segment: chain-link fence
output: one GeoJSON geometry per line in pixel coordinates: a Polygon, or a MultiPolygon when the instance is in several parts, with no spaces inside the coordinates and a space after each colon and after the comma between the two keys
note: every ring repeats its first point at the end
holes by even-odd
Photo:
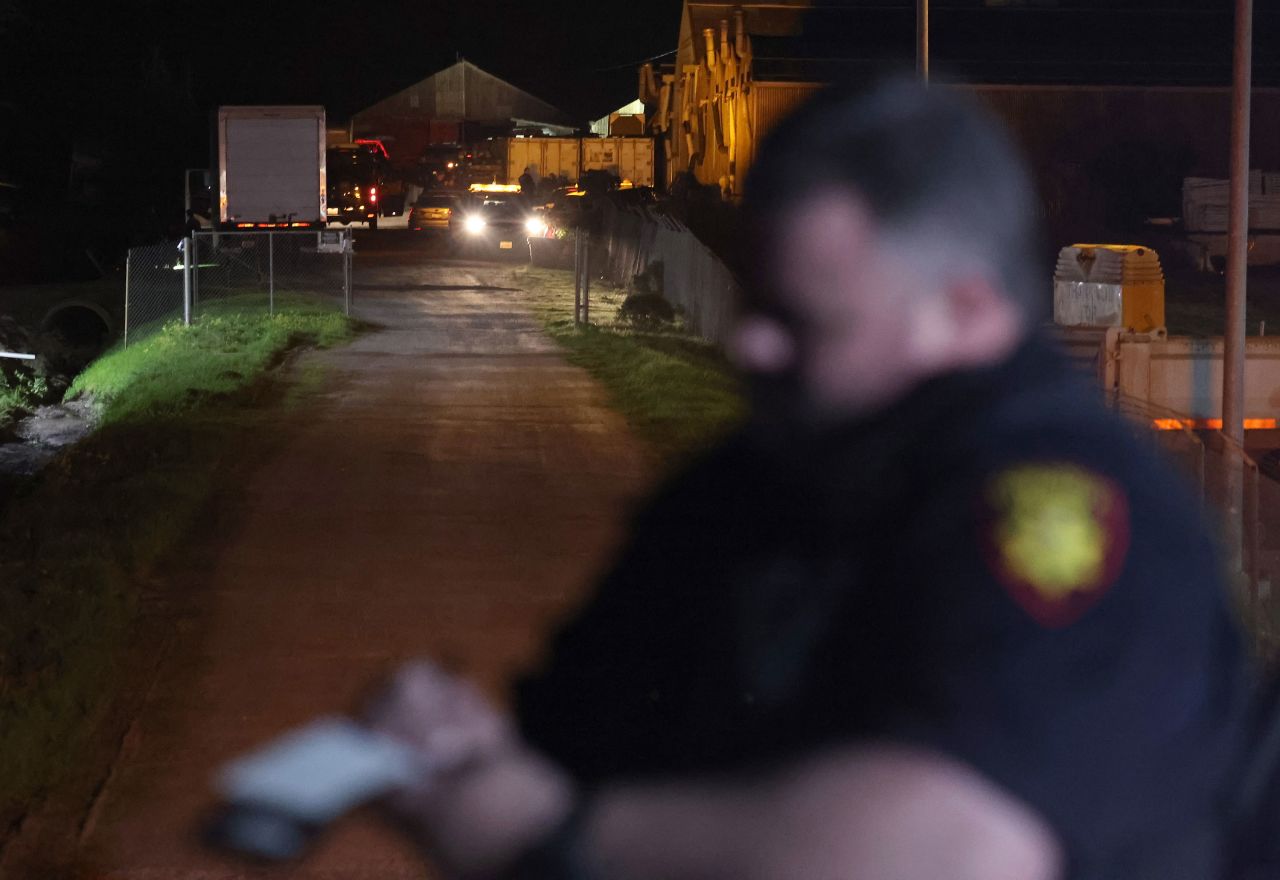
{"type": "Polygon", "coordinates": [[[173,319],[183,317],[184,303],[184,247],[182,241],[131,248],[128,252],[126,266],[125,303],[123,342],[125,346],[140,340],[173,319]]]}
{"type": "Polygon", "coordinates": [[[127,264],[124,345],[136,342],[174,319],[189,322],[207,314],[256,311],[270,313],[322,306],[351,312],[352,231],[344,230],[281,230],[214,232],[200,232],[183,241],[130,249],[127,264]]]}
{"type": "Polygon", "coordinates": [[[1234,597],[1253,635],[1260,655],[1280,660],[1280,603],[1273,594],[1272,579],[1280,570],[1280,483],[1263,473],[1252,457],[1220,431],[1193,431],[1179,414],[1111,392],[1106,397],[1111,408],[1129,419],[1139,437],[1147,442],[1154,452],[1172,460],[1191,482],[1208,520],[1217,528],[1228,571],[1237,577],[1234,597]]]}
{"type": "Polygon", "coordinates": [[[619,208],[608,205],[601,219],[601,232],[593,238],[592,246],[602,252],[600,267],[603,275],[615,284],[625,285],[655,264],[661,265],[662,296],[685,313],[686,324],[692,332],[711,342],[723,345],[727,340],[739,287],[736,279],[723,262],[678,220],[647,207],[619,208]]]}
{"type": "Polygon", "coordinates": [[[349,311],[352,244],[351,230],[319,231],[201,232],[194,236],[192,307],[193,317],[229,308],[265,308],[270,314],[279,309],[320,304],[349,311]]]}

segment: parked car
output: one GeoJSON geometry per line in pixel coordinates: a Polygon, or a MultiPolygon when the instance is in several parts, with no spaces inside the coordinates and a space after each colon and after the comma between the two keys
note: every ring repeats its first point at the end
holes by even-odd
{"type": "Polygon", "coordinates": [[[459,198],[456,194],[427,191],[417,198],[410,212],[408,226],[412,231],[448,231],[454,223],[455,215],[459,214],[459,198]]]}

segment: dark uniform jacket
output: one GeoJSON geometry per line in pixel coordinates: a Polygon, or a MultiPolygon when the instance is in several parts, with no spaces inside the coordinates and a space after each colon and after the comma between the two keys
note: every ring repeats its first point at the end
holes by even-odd
{"type": "Polygon", "coordinates": [[[518,690],[518,710],[526,736],[591,786],[605,781],[768,768],[821,747],[873,738],[929,746],[966,762],[1035,808],[1052,824],[1068,851],[1071,880],[1208,880],[1216,875],[1232,768],[1239,758],[1249,682],[1239,633],[1230,612],[1218,558],[1183,476],[1155,456],[1136,428],[1105,411],[1097,393],[1039,339],[1001,366],[929,382],[874,418],[811,434],[750,424],[667,486],[638,518],[630,545],[591,601],[558,636],[545,669],[518,690]]]}

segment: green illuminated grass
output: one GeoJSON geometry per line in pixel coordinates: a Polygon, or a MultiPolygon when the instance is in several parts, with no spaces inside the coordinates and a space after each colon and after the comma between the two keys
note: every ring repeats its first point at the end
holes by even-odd
{"type": "Polygon", "coordinates": [[[329,346],[348,340],[353,332],[351,322],[340,313],[324,310],[284,311],[268,317],[264,304],[250,305],[227,301],[189,327],[176,320],[130,347],[116,350],[92,364],[73,383],[67,394],[71,396],[87,394],[100,404],[104,423],[182,413],[216,397],[231,394],[247,386],[289,349],[302,344],[329,346]]]}
{"type": "Polygon", "coordinates": [[[722,353],[714,346],[685,332],[678,324],[663,330],[639,330],[617,320],[625,291],[599,287],[591,290],[590,326],[573,326],[573,272],[524,266],[515,270],[515,283],[526,291],[527,301],[552,336],[565,349],[571,362],[583,367],[603,383],[615,408],[625,416],[632,427],[665,461],[677,461],[715,441],[744,417],[745,408],[739,385],[722,353]]]}
{"type": "Polygon", "coordinates": [[[118,690],[129,681],[130,643],[138,638],[139,608],[148,584],[208,513],[216,489],[250,470],[281,442],[277,423],[288,389],[270,371],[290,350],[303,345],[329,346],[349,340],[358,329],[343,315],[317,309],[270,315],[252,305],[226,303],[191,327],[171,323],[137,345],[109,352],[78,377],[67,395],[90,394],[103,413],[97,430],[0,505],[0,843],[16,817],[53,785],[98,772],[94,751],[120,734],[112,728],[118,690]]]}

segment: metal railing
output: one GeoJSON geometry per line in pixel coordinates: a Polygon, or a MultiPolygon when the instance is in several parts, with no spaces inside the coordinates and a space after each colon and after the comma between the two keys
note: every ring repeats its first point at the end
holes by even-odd
{"type": "Polygon", "coordinates": [[[124,346],[137,341],[170,322],[179,319],[188,324],[203,314],[264,309],[268,315],[318,304],[351,313],[353,240],[349,229],[336,230],[282,230],[199,232],[181,241],[135,248],[129,250],[126,266],[124,346]]]}
{"type": "Polygon", "coordinates": [[[1220,431],[1194,431],[1182,425],[1185,420],[1156,406],[1111,392],[1105,396],[1111,409],[1129,419],[1140,438],[1145,438],[1154,451],[1175,462],[1192,484],[1207,519],[1216,527],[1228,574],[1233,580],[1233,598],[1251,631],[1260,655],[1274,658],[1280,650],[1280,604],[1273,600],[1272,573],[1280,570],[1280,483],[1263,474],[1257,462],[1241,447],[1220,431]],[[1167,426],[1157,431],[1155,424],[1167,426]]]}

